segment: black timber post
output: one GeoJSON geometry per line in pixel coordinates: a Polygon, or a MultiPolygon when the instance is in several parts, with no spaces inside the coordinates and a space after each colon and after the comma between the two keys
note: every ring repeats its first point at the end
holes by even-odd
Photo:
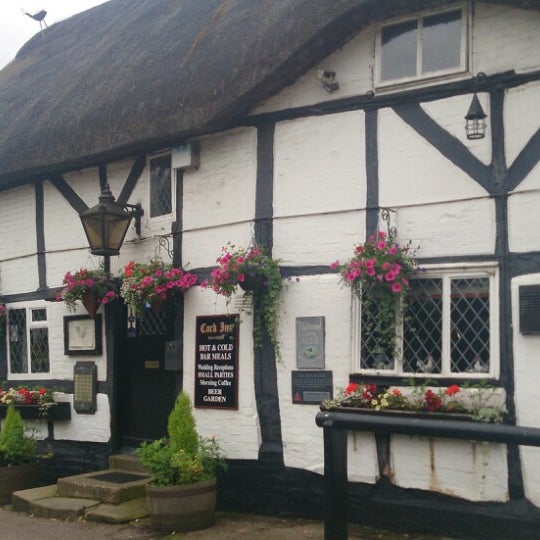
{"type": "Polygon", "coordinates": [[[347,430],[332,429],[332,424],[329,422],[323,426],[324,448],[324,486],[325,500],[324,519],[325,533],[324,540],[347,540],[348,508],[347,447],[347,430]]]}

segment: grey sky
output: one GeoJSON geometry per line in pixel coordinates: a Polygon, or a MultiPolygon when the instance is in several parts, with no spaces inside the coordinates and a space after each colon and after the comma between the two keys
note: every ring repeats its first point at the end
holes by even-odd
{"type": "Polygon", "coordinates": [[[48,25],[95,6],[103,3],[107,0],[2,0],[0,7],[0,69],[12,60],[21,46],[40,30],[40,23],[23,14],[24,11],[34,14],[44,9],[48,12],[45,21],[48,25]]]}

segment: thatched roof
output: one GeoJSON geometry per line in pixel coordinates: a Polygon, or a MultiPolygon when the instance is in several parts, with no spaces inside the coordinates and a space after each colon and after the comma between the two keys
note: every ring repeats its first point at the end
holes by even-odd
{"type": "MultiPolygon", "coordinates": [[[[234,119],[246,114],[252,107],[288,84],[373,21],[429,5],[449,3],[444,0],[111,0],[104,4],[60,22],[37,34],[20,50],[15,60],[0,71],[0,189],[45,176],[51,172],[83,167],[180,142],[188,136],[221,129],[234,119]]],[[[507,0],[509,4],[536,8],[537,0],[507,0]]]]}

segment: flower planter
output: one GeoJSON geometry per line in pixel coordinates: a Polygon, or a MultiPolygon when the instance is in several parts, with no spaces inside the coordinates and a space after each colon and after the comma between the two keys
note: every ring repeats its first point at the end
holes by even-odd
{"type": "Polygon", "coordinates": [[[89,290],[82,295],[81,301],[83,305],[89,314],[90,318],[94,319],[98,309],[101,303],[101,301],[97,293],[93,290],[89,290]]]}
{"type": "Polygon", "coordinates": [[[0,505],[11,504],[12,498],[12,493],[16,491],[33,488],[37,485],[37,478],[38,468],[37,463],[31,463],[27,464],[5,467],[0,467],[0,505]]]}
{"type": "Polygon", "coordinates": [[[267,279],[267,277],[263,275],[254,274],[256,275],[250,275],[246,274],[244,281],[239,281],[239,285],[241,289],[247,292],[251,292],[265,288],[267,279]]]}
{"type": "Polygon", "coordinates": [[[438,419],[466,421],[474,421],[470,414],[463,413],[441,412],[418,411],[410,410],[388,409],[379,410],[350,406],[342,406],[337,408],[327,409],[320,407],[321,411],[342,412],[352,414],[363,414],[385,416],[390,416],[408,418],[431,419],[438,419]]]}
{"type": "MultiPolygon", "coordinates": [[[[15,404],[15,408],[21,413],[21,417],[26,420],[67,420],[71,419],[71,403],[67,402],[62,402],[60,403],[54,403],[43,406],[35,404],[15,404]]],[[[7,410],[7,405],[1,403],[0,408],[0,419],[5,418],[7,410]]]]}
{"type": "Polygon", "coordinates": [[[216,484],[216,479],[214,479],[193,484],[176,486],[156,486],[146,485],[146,497],[148,510],[153,528],[163,531],[173,531],[182,532],[193,531],[210,527],[215,523],[216,484]]]}

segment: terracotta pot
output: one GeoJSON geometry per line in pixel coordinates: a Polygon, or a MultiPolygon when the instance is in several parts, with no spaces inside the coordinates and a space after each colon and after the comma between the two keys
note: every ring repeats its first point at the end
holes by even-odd
{"type": "Polygon", "coordinates": [[[12,500],[12,493],[18,491],[32,488],[37,485],[37,479],[38,467],[36,462],[27,464],[5,467],[0,467],[0,505],[11,504],[12,500]]]}
{"type": "Polygon", "coordinates": [[[265,275],[250,275],[246,274],[244,282],[239,282],[240,288],[247,292],[263,289],[265,287],[265,283],[267,279],[265,275]]]}
{"type": "Polygon", "coordinates": [[[146,494],[147,506],[153,528],[163,531],[173,531],[182,532],[193,531],[210,527],[215,523],[216,484],[216,479],[214,479],[193,484],[177,486],[156,486],[146,485],[146,494]]]}
{"type": "Polygon", "coordinates": [[[81,301],[83,305],[89,314],[90,318],[94,319],[97,311],[101,303],[99,297],[95,291],[86,291],[83,295],[81,301]]]}

